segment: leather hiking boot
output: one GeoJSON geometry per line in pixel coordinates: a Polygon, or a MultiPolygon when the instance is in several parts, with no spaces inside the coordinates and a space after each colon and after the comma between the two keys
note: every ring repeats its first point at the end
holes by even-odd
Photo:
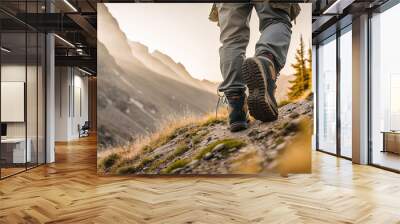
{"type": "Polygon", "coordinates": [[[275,84],[277,76],[274,64],[268,57],[252,57],[245,60],[242,66],[242,75],[245,82],[247,86],[249,91],[248,104],[250,115],[256,119],[265,122],[275,121],[278,117],[278,108],[275,96],[276,84],[275,84]]]}
{"type": "Polygon", "coordinates": [[[225,95],[227,99],[229,106],[229,117],[228,121],[230,130],[231,132],[235,132],[243,130],[248,128],[248,119],[247,98],[245,93],[244,92],[240,93],[229,93],[225,92],[225,95]]]}

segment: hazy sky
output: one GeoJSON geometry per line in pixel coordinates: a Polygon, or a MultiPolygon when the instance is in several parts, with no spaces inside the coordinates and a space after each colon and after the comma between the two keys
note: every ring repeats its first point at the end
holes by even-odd
{"type": "MultiPolygon", "coordinates": [[[[140,42],[149,47],[151,53],[155,49],[156,49],[170,56],[177,62],[181,62],[192,75],[199,79],[206,79],[214,81],[221,81],[222,78],[219,67],[219,55],[218,50],[220,46],[219,37],[219,28],[217,24],[209,21],[208,17],[212,4],[205,3],[109,3],[106,6],[118,22],[121,28],[130,40],[140,42]]],[[[311,42],[311,4],[301,4],[302,11],[294,25],[291,45],[289,50],[288,59],[285,67],[281,73],[284,74],[290,74],[292,70],[290,64],[294,59],[295,51],[299,43],[300,36],[302,34],[307,48],[311,42]]],[[[252,56],[254,53],[254,47],[259,37],[258,24],[258,18],[255,11],[253,10],[250,26],[251,30],[250,41],[247,51],[247,56],[252,56]]]]}

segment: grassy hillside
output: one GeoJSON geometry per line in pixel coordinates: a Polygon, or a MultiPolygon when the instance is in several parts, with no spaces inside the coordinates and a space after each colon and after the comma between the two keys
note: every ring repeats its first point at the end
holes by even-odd
{"type": "MultiPolygon", "coordinates": [[[[300,101],[288,103],[280,108],[280,117],[276,122],[264,123],[252,120],[248,130],[237,133],[230,133],[226,121],[227,112],[225,111],[216,118],[214,113],[207,116],[189,116],[166,123],[154,133],[143,137],[130,144],[99,153],[98,160],[98,167],[99,173],[106,174],[216,174],[239,173],[261,173],[279,169],[279,164],[284,165],[286,161],[279,161],[285,154],[287,149],[298,158],[303,158],[296,167],[296,172],[308,172],[310,168],[312,121],[312,104],[311,97],[300,101]]],[[[293,165],[286,165],[287,172],[291,172],[293,165]]]]}

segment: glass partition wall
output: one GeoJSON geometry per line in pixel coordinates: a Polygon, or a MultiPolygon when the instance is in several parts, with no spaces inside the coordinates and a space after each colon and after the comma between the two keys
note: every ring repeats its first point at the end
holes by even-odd
{"type": "Polygon", "coordinates": [[[1,33],[1,45],[2,49],[1,64],[1,108],[1,142],[0,146],[1,154],[1,176],[2,178],[25,170],[30,157],[29,142],[27,145],[26,109],[25,103],[26,95],[26,80],[27,76],[26,67],[26,35],[24,32],[6,33],[1,33]]]}
{"type": "MultiPolygon", "coordinates": [[[[2,179],[15,174],[45,163],[45,40],[45,35],[42,33],[23,23],[15,21],[10,15],[0,12],[0,42],[1,52],[0,63],[1,99],[0,112],[1,133],[0,156],[0,178],[2,179]],[[16,23],[11,26],[7,26],[9,22],[16,23]],[[3,23],[6,19],[8,23],[3,23]]],[[[39,10],[39,6],[34,4],[38,4],[39,1],[31,2],[27,5],[23,2],[19,2],[18,6],[26,12],[36,12],[33,10],[39,10]]]]}

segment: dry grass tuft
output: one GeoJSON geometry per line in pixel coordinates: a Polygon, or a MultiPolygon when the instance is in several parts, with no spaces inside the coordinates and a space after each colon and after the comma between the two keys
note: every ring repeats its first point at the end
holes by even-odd
{"type": "Polygon", "coordinates": [[[278,103],[278,107],[282,107],[288,104],[293,103],[294,103],[304,100],[313,96],[313,92],[310,90],[308,90],[304,92],[301,96],[294,100],[288,100],[290,99],[283,100],[279,102],[278,103]]]}
{"type": "MultiPolygon", "coordinates": [[[[134,142],[130,142],[123,146],[116,147],[108,149],[98,153],[98,160],[101,161],[106,158],[114,154],[118,154],[120,156],[119,160],[124,162],[124,164],[128,163],[139,155],[146,151],[151,151],[167,143],[173,139],[179,134],[188,131],[190,125],[201,127],[205,127],[207,126],[226,122],[228,111],[227,109],[219,109],[218,116],[217,118],[214,113],[210,113],[206,115],[201,117],[190,114],[185,115],[180,117],[174,116],[167,118],[165,122],[161,123],[157,129],[159,131],[143,136],[138,136],[134,142]]],[[[115,164],[119,167],[123,166],[123,164],[115,164]]]]}
{"type": "Polygon", "coordinates": [[[292,103],[292,101],[288,100],[283,100],[279,102],[278,105],[279,108],[284,106],[290,103],[292,103]]]}
{"type": "Polygon", "coordinates": [[[120,157],[120,155],[115,153],[111,153],[113,154],[110,154],[106,157],[102,159],[99,163],[99,168],[103,170],[107,170],[111,168],[113,166],[119,161],[120,157]]]}

